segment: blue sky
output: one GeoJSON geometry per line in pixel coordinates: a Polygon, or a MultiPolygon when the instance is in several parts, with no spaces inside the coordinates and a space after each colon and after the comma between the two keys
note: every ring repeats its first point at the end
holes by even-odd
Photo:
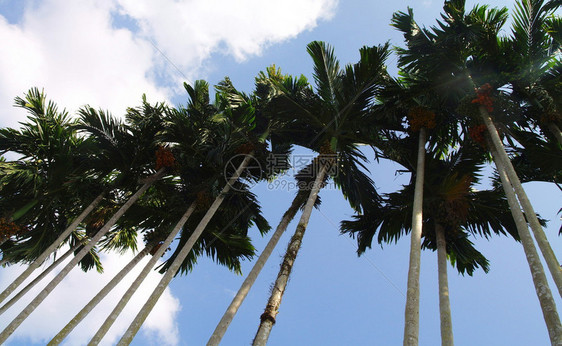
{"type": "MultiPolygon", "coordinates": [[[[85,102],[121,115],[125,107],[139,105],[142,92],[152,101],[186,102],[180,83],[204,78],[213,85],[228,75],[239,89],[251,92],[255,74],[272,64],[282,67],[283,73],[311,75],[311,62],[306,52],[306,44],[313,40],[322,40],[332,44],[342,64],[355,62],[359,47],[390,42],[400,46],[402,37],[388,25],[393,12],[412,6],[418,23],[429,26],[434,24],[443,3],[439,1],[348,1],[322,0],[296,1],[161,1],[156,5],[149,1],[30,1],[0,0],[0,40],[4,47],[0,62],[0,126],[14,126],[25,118],[25,114],[11,106],[14,98],[33,86],[44,87],[49,96],[72,113],[85,102]]],[[[354,240],[339,235],[338,224],[353,214],[338,190],[321,191],[322,208],[314,211],[270,340],[270,345],[399,345],[402,341],[409,239],[404,238],[396,244],[378,246],[357,258],[354,240]]],[[[457,345],[548,345],[548,338],[522,248],[507,237],[486,240],[473,239],[478,249],[491,261],[489,274],[479,271],[472,277],[458,275],[449,266],[449,276],[454,335],[457,345]]],[[[134,345],[200,345],[205,343],[243,279],[203,258],[192,273],[175,279],[154,314],[134,340],[134,345]]],[[[73,273],[74,278],[32,315],[35,319],[24,323],[10,345],[43,344],[58,331],[123,262],[115,256],[106,256],[107,275],[73,273]]],[[[295,221],[280,242],[223,340],[224,345],[249,344],[255,333],[283,253],[295,226],[295,221]]],[[[425,250],[422,254],[420,328],[420,345],[436,345],[440,341],[438,311],[436,254],[425,250]]],[[[562,243],[557,234],[561,219],[556,214],[562,203],[562,193],[553,185],[533,183],[525,185],[537,211],[550,222],[546,231],[555,253],[559,255],[562,243]]],[[[294,191],[268,189],[265,183],[253,188],[260,198],[265,215],[274,228],[292,199],[294,191]]],[[[409,180],[407,175],[395,175],[396,165],[384,163],[368,165],[380,192],[394,191],[409,180]]],[[[75,331],[68,344],[85,344],[109,308],[109,304],[100,307],[81,329],[75,331]]],[[[134,316],[134,309],[140,307],[141,297],[133,302],[106,342],[110,345],[134,316]]],[[[0,287],[4,287],[20,268],[0,270],[0,287]]],[[[261,251],[267,241],[254,230],[252,234],[257,250],[261,251]]],[[[487,1],[492,6],[514,7],[512,1],[487,1]]],[[[396,58],[389,59],[389,70],[394,71],[396,58]]],[[[243,272],[248,273],[252,263],[245,262],[243,272]]],[[[0,324],[6,324],[7,316],[1,316],[0,324]]],[[[146,295],[150,286],[140,292],[146,295]]]]}

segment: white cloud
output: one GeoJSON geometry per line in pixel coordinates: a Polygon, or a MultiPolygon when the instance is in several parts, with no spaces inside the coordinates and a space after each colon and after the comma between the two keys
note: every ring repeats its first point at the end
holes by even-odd
{"type": "Polygon", "coordinates": [[[122,114],[127,106],[139,104],[142,93],[149,95],[149,100],[164,100],[169,93],[166,89],[157,86],[152,76],[154,63],[156,58],[152,46],[144,40],[135,38],[131,32],[125,29],[113,29],[111,13],[115,6],[111,2],[47,0],[27,8],[20,23],[16,25],[8,24],[4,18],[0,16],[0,40],[3,46],[3,52],[0,56],[0,73],[3,77],[0,83],[0,113],[2,117],[0,125],[15,126],[17,121],[24,119],[25,113],[12,107],[14,96],[21,96],[31,87],[45,88],[48,97],[73,113],[79,107],[86,104],[110,110],[116,114],[122,114]]]}
{"type": "MultiPolygon", "coordinates": [[[[115,254],[105,254],[101,256],[105,271],[101,276],[96,271],[85,273],[76,267],[39,307],[29,317],[16,331],[9,340],[22,343],[46,344],[127,262],[134,256],[129,253],[122,256],[115,254]]],[[[147,319],[141,330],[144,337],[148,339],[160,340],[159,344],[174,345],[179,343],[179,334],[176,317],[180,309],[179,299],[173,296],[169,289],[166,290],[147,319]]],[[[90,314],[65,340],[65,345],[78,345],[87,343],[91,338],[146,263],[149,258],[145,258],[136,267],[90,314]]],[[[152,272],[141,286],[103,340],[102,345],[111,345],[117,342],[161,278],[159,274],[152,272]]],[[[56,274],[51,273],[46,279],[0,317],[0,325],[7,325],[26,305],[56,274]]],[[[0,270],[0,288],[5,288],[17,275],[23,271],[23,267],[13,266],[0,270]]]]}
{"type": "Polygon", "coordinates": [[[144,35],[154,37],[175,62],[184,66],[198,66],[204,59],[224,45],[224,52],[233,55],[239,60],[243,60],[252,55],[260,54],[265,46],[292,38],[305,30],[311,29],[317,25],[318,20],[332,18],[337,4],[337,0],[274,0],[270,1],[252,0],[233,0],[182,1],[166,0],[155,2],[148,0],[118,0],[121,10],[137,20],[144,35]]]}
{"type": "Polygon", "coordinates": [[[139,105],[141,93],[146,93],[152,102],[169,99],[185,80],[153,46],[153,42],[191,81],[201,76],[205,69],[205,62],[216,52],[233,56],[240,61],[261,53],[265,47],[294,37],[303,31],[314,28],[318,21],[331,18],[337,5],[337,0],[280,0],[270,1],[248,0],[206,0],[188,1],[164,0],[156,2],[145,0],[108,0],[104,1],[82,0],[71,1],[57,0],[27,1],[22,21],[11,25],[0,15],[0,41],[3,49],[0,55],[0,126],[17,126],[17,122],[26,118],[24,112],[13,108],[13,97],[22,95],[32,86],[44,88],[50,98],[73,113],[84,104],[111,110],[116,115],[121,115],[128,106],[139,105]],[[115,28],[114,21],[118,13],[124,18],[130,19],[140,30],[123,27],[115,28]]]}

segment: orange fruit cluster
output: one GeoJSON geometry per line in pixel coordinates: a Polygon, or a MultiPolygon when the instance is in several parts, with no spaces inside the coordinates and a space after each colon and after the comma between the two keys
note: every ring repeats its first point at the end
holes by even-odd
{"type": "Polygon", "coordinates": [[[168,148],[160,146],[157,150],[156,153],[156,164],[155,169],[158,170],[161,168],[166,167],[166,168],[174,166],[176,162],[174,157],[172,153],[168,148]]]}
{"type": "Polygon", "coordinates": [[[16,224],[15,223],[4,218],[0,218],[0,240],[4,240],[9,238],[14,235],[22,233],[28,230],[24,227],[22,227],[16,224]]]}
{"type": "Polygon", "coordinates": [[[249,154],[255,151],[256,147],[253,143],[249,142],[248,142],[241,145],[236,149],[236,153],[241,154],[249,154]]]}
{"type": "Polygon", "coordinates": [[[150,255],[154,256],[158,250],[159,250],[162,245],[162,243],[159,243],[156,245],[149,251],[150,255]]]}
{"type": "Polygon", "coordinates": [[[196,198],[197,206],[201,209],[206,209],[210,206],[212,202],[211,196],[208,191],[202,190],[197,193],[196,198]]]}
{"type": "Polygon", "coordinates": [[[488,112],[492,112],[494,108],[493,107],[493,100],[491,96],[490,97],[492,90],[492,86],[488,83],[486,83],[479,88],[475,90],[477,96],[476,98],[472,100],[472,103],[480,104],[486,108],[488,112]]]}
{"type": "Polygon", "coordinates": [[[473,141],[474,141],[483,147],[484,147],[486,142],[485,140],[485,136],[486,126],[482,124],[480,125],[476,125],[469,128],[469,135],[473,141]]]}
{"type": "Polygon", "coordinates": [[[320,147],[318,152],[321,154],[330,155],[330,154],[334,154],[334,152],[329,141],[325,141],[320,147]]]}
{"type": "Polygon", "coordinates": [[[409,110],[407,117],[411,131],[416,132],[420,130],[423,127],[430,129],[434,128],[436,126],[435,117],[435,113],[427,108],[421,106],[416,106],[409,110]]]}
{"type": "Polygon", "coordinates": [[[547,113],[546,114],[541,116],[540,121],[542,123],[543,123],[547,124],[552,122],[556,123],[559,119],[560,118],[557,112],[553,111],[547,113]]]}

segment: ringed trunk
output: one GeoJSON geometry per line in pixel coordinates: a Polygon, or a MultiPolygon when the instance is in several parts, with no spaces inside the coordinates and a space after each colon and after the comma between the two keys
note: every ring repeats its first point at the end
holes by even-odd
{"type": "Polygon", "coordinates": [[[437,243],[438,271],[439,297],[440,321],[442,346],[454,346],[452,324],[452,319],[450,305],[448,281],[447,268],[447,263],[446,240],[443,227],[438,223],[435,228],[437,243]]]}
{"type": "Polygon", "coordinates": [[[154,254],[125,293],[99,329],[98,330],[89,343],[89,345],[97,345],[102,340],[133,295],[148,275],[155,265],[158,260],[164,253],[191,215],[195,209],[197,204],[193,202],[168,236],[154,254]]]}
{"type": "Polygon", "coordinates": [[[41,303],[50,293],[66,276],[79,262],[116,223],[119,218],[128,210],[153,183],[163,175],[165,169],[161,169],[147,180],[144,184],[111,218],[90,241],[57,275],[20,313],[0,334],[0,343],[4,343],[6,340],[17,328],[41,303]]]}
{"type": "Polygon", "coordinates": [[[515,192],[527,219],[531,227],[534,236],[556,285],[560,296],[562,296],[562,270],[558,261],[550,245],[542,227],[539,222],[535,212],[526,194],[506,152],[493,122],[486,109],[480,105],[480,113],[488,130],[493,146],[496,150],[496,155],[493,157],[497,167],[499,162],[503,167],[515,192]]]}
{"type": "Polygon", "coordinates": [[[236,182],[245,168],[246,168],[253,153],[249,153],[244,159],[234,174],[229,180],[208,210],[190,237],[184,245],[176,258],[163,276],[161,280],[150,296],[118,343],[119,346],[129,345],[162,294],[179,269],[181,265],[208,224],[222,203],[226,195],[230,190],[232,185],[236,182]]]}
{"type": "MultiPolygon", "coordinates": [[[[500,160],[494,160],[501,163],[497,167],[504,191],[506,195],[517,229],[529,266],[537,295],[552,345],[558,345],[562,344],[562,328],[554,299],[547,281],[545,273],[531,235],[528,228],[527,222],[518,202],[512,187],[508,176],[500,160]]],[[[496,157],[498,153],[497,149],[490,145],[492,155],[496,157]]]]}
{"type": "Polygon", "coordinates": [[[16,295],[0,308],[0,315],[6,311],[32,288],[38,283],[55,268],[61,263],[69,257],[75,251],[83,244],[77,243],[64,254],[56,260],[46,269],[31,282],[19,292],[16,295]]]}
{"type": "Polygon", "coordinates": [[[239,289],[236,295],[222,317],[212,335],[207,343],[207,346],[218,346],[234,317],[260,273],[289,224],[295,216],[302,204],[300,191],[295,197],[290,207],[283,216],[273,235],[246,278],[239,289]]]}
{"type": "Polygon", "coordinates": [[[141,251],[117,274],[83,307],[72,319],[47,345],[59,345],[69,333],[90,313],[92,309],[96,307],[122,280],[151,250],[155,245],[155,243],[148,245],[141,251]]]}
{"type": "Polygon", "coordinates": [[[549,122],[547,126],[548,126],[549,129],[556,138],[559,144],[562,145],[562,133],[558,126],[554,123],[553,122],[549,122]]]}
{"type": "Polygon", "coordinates": [[[290,241],[279,272],[271,293],[270,297],[264,312],[260,318],[261,322],[253,342],[253,346],[262,346],[266,344],[278,313],[278,310],[296,258],[302,242],[311,213],[319,192],[322,187],[323,180],[327,172],[327,165],[320,162],[321,166],[320,171],[316,177],[315,181],[296,229],[295,233],[290,241]]]}
{"type": "Polygon", "coordinates": [[[85,218],[102,200],[105,194],[105,190],[97,196],[90,204],[65,230],[39,257],[37,257],[35,261],[27,267],[25,271],[16,278],[0,295],[0,303],[6,299],[12,292],[32,274],[34,270],[38,268],[44,261],[49,256],[63,243],[85,218]]]}
{"type": "Polygon", "coordinates": [[[423,194],[425,155],[426,129],[422,127],[419,132],[418,155],[417,162],[415,188],[413,207],[411,240],[406,302],[405,313],[405,320],[404,339],[403,344],[409,346],[418,345],[419,329],[419,286],[420,268],[421,246],[421,240],[423,221],[422,209],[423,207],[423,194]]]}

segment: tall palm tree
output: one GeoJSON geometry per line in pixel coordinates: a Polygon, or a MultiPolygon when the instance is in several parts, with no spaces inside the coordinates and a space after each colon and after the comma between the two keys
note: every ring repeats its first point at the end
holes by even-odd
{"type": "MultiPolygon", "coordinates": [[[[507,197],[513,217],[516,223],[518,233],[520,237],[531,272],[535,288],[543,314],[551,342],[554,346],[562,342],[562,327],[553,297],[548,284],[545,273],[539,258],[538,253],[534,245],[533,240],[527,226],[527,219],[519,207],[514,191],[508,187],[511,183],[504,167],[500,165],[498,168],[498,173],[502,182],[502,186],[507,197]]],[[[497,158],[498,154],[496,149],[489,142],[488,146],[491,147],[491,153],[497,158]]]]}
{"type": "MultiPolygon", "coordinates": [[[[404,344],[413,345],[417,344],[419,332],[419,286],[421,246],[423,215],[423,197],[424,191],[426,145],[432,153],[446,154],[459,140],[455,121],[456,115],[452,108],[456,95],[449,93],[445,88],[443,93],[432,92],[432,87],[443,77],[436,71],[420,69],[415,58],[416,54],[420,53],[418,45],[420,40],[419,36],[424,34],[413,21],[413,13],[410,8],[408,13],[398,12],[393,15],[392,25],[403,33],[406,43],[406,48],[397,48],[399,58],[400,78],[396,80],[389,80],[377,104],[373,109],[374,118],[390,126],[386,131],[390,139],[396,132],[401,134],[407,131],[409,136],[417,136],[417,149],[416,168],[412,173],[416,179],[412,225],[407,291],[405,310],[404,344]],[[401,128],[405,117],[409,125],[408,129],[401,128]]],[[[389,148],[384,142],[381,146],[389,148]]]]}
{"type": "MultiPolygon", "coordinates": [[[[153,267],[157,259],[161,257],[170,245],[183,225],[195,210],[196,205],[194,201],[184,214],[176,226],[162,242],[161,237],[155,237],[146,244],[145,248],[136,255],[119,273],[114,276],[110,282],[100,290],[96,296],[91,299],[89,303],[84,306],[72,319],[49,343],[51,345],[59,345],[64,339],[89,313],[108,294],[116,287],[116,285],[147,255],[151,253],[152,257],[145,267],[150,271],[153,267]]],[[[144,277],[140,280],[143,281],[147,274],[143,270],[144,277]]],[[[100,340],[104,336],[100,334],[100,340]]]]}
{"type": "MultiPolygon", "coordinates": [[[[189,268],[188,256],[193,256],[197,251],[194,247],[200,239],[211,220],[231,191],[245,192],[247,188],[243,183],[238,181],[242,173],[246,173],[244,179],[255,179],[253,169],[245,170],[251,160],[267,156],[265,148],[261,143],[264,139],[256,125],[255,107],[246,101],[238,102],[231,99],[226,91],[232,87],[228,79],[220,83],[217,89],[216,100],[214,104],[209,104],[208,85],[202,82],[196,83],[195,88],[185,85],[192,101],[188,104],[187,114],[191,109],[194,123],[203,122],[211,115],[211,128],[199,128],[206,136],[203,145],[212,149],[201,152],[196,152],[194,157],[201,165],[204,161],[209,165],[216,165],[215,170],[211,177],[218,180],[212,181],[212,185],[215,189],[218,181],[222,180],[219,184],[227,183],[216,195],[214,201],[208,208],[205,214],[192,232],[185,238],[183,245],[180,237],[180,248],[172,255],[173,259],[166,264],[164,268],[166,272],[149,298],[137,315],[119,342],[119,344],[129,344],[169,283],[181,268],[189,268]],[[236,169],[232,172],[228,172],[228,167],[234,164],[236,169]],[[227,175],[217,175],[217,171],[227,175]]],[[[183,143],[181,138],[175,137],[175,141],[188,152],[192,152],[193,148],[190,143],[183,143]]],[[[184,127],[186,123],[180,120],[179,127],[184,127]]],[[[173,137],[179,132],[175,130],[171,132],[173,137]]],[[[193,126],[188,120],[188,125],[193,126]]]]}
{"type": "Polygon", "coordinates": [[[364,201],[376,199],[377,195],[372,182],[358,167],[365,168],[362,162],[365,158],[358,148],[358,143],[365,143],[357,135],[364,122],[368,107],[386,74],[384,62],[388,54],[388,45],[373,47],[365,47],[360,50],[361,57],[359,63],[341,69],[332,48],[322,42],[315,41],[308,45],[307,50],[313,61],[316,92],[309,87],[303,76],[298,79],[286,78],[277,85],[279,96],[270,104],[276,117],[289,123],[287,140],[320,153],[313,161],[311,174],[315,179],[294,235],[290,241],[280,269],[254,341],[254,345],[262,345],[266,343],[275,320],[287,282],[302,241],[314,203],[326,177],[332,177],[349,201],[351,206],[357,210],[361,210],[364,201]]]}
{"type": "MultiPolygon", "coordinates": [[[[267,173],[274,176],[278,170],[284,170],[289,168],[288,156],[292,143],[283,143],[277,132],[284,127],[284,122],[267,112],[267,105],[276,94],[275,83],[281,82],[289,76],[282,75],[280,70],[273,65],[267,68],[265,72],[261,72],[256,78],[256,89],[250,97],[255,99],[254,103],[258,105],[256,110],[260,113],[259,119],[267,118],[269,130],[269,138],[272,148],[271,157],[268,157],[267,173]]],[[[290,207],[284,214],[278,226],[241,286],[215,329],[208,342],[209,345],[218,345],[234,317],[273,251],[284,232],[297,213],[305,205],[310,189],[300,189],[290,207]]],[[[297,187],[309,186],[314,182],[304,174],[299,174],[297,187]]],[[[247,99],[249,97],[231,88],[228,92],[231,99],[247,99]]],[[[305,167],[304,170],[310,171],[311,167],[305,167]]]]}
{"type": "Polygon", "coordinates": [[[477,97],[474,102],[478,105],[477,114],[486,128],[493,146],[497,151],[494,160],[495,164],[502,166],[508,175],[510,183],[528,219],[531,229],[557,287],[560,295],[562,295],[562,269],[546,237],[538,219],[507,153],[494,122],[510,123],[514,120],[506,117],[509,112],[501,103],[494,105],[494,97],[499,101],[513,95],[505,95],[499,88],[509,84],[514,90],[521,90],[523,85],[530,80],[536,80],[544,77],[549,65],[556,59],[545,45],[545,40],[551,46],[544,38],[544,19],[561,5],[554,1],[539,1],[523,0],[517,3],[513,31],[513,37],[509,41],[498,39],[498,32],[501,27],[502,21],[496,21],[495,26],[492,20],[487,20],[483,11],[473,11],[460,20],[466,20],[479,21],[482,34],[478,35],[472,44],[473,48],[468,53],[474,62],[468,65],[467,74],[476,86],[482,85],[477,91],[477,97]],[[520,47],[526,54],[520,65],[514,68],[512,59],[503,60],[505,56],[512,55],[512,46],[520,47]]]}
{"type": "MultiPolygon", "coordinates": [[[[151,173],[149,177],[145,179],[142,185],[119,209],[108,221],[55,277],[16,317],[0,334],[0,342],[5,341],[15,330],[38,306],[50,293],[66,276],[97,244],[113,227],[121,216],[136,202],[149,187],[165,173],[166,167],[162,167],[155,173],[149,167],[146,158],[151,156],[151,154],[147,154],[137,147],[133,147],[133,153],[138,153],[131,158],[139,175],[147,171],[151,173]]],[[[131,122],[127,129],[128,133],[125,137],[130,138],[133,143],[146,145],[144,146],[153,153],[155,152],[149,149],[155,148],[155,137],[160,128],[157,124],[161,122],[161,118],[162,106],[151,107],[144,99],[142,111],[130,109],[127,115],[131,122]]]]}
{"type": "MultiPolygon", "coordinates": [[[[426,162],[426,174],[423,208],[423,239],[422,248],[437,249],[442,345],[453,345],[453,337],[447,278],[446,258],[448,254],[460,273],[466,272],[471,276],[476,268],[481,267],[488,272],[488,261],[473,246],[467,236],[477,234],[487,237],[492,233],[505,234],[515,228],[506,201],[497,191],[476,191],[471,187],[479,181],[479,173],[482,168],[483,155],[477,152],[473,145],[465,144],[458,152],[451,154],[445,159],[439,159],[439,155],[430,154],[426,162]]],[[[395,242],[405,233],[410,232],[413,228],[409,214],[414,207],[415,179],[412,177],[410,183],[398,192],[387,195],[382,205],[367,209],[365,214],[356,216],[354,221],[342,221],[342,232],[358,237],[358,253],[362,254],[371,245],[373,237],[378,233],[378,242],[395,242]]],[[[392,151],[388,157],[401,164],[409,171],[414,171],[414,149],[408,149],[410,139],[391,140],[392,151]]],[[[510,234],[517,239],[517,234],[510,234]]]]}
{"type": "MultiPolygon", "coordinates": [[[[308,173],[313,168],[309,165],[302,170],[296,177],[298,179],[297,186],[301,187],[298,191],[289,208],[283,215],[274,233],[256,261],[235,296],[222,317],[206,345],[218,345],[226,332],[235,315],[246,297],[276,246],[289,224],[294,218],[298,211],[304,207],[310,193],[309,188],[312,182],[308,173]]],[[[319,198],[316,198],[316,206],[318,206],[319,198]]]]}
{"type": "MultiPolygon", "coordinates": [[[[432,76],[433,87],[427,88],[442,94],[457,94],[457,100],[470,93],[475,84],[480,85],[488,82],[497,86],[502,86],[507,82],[504,74],[498,74],[502,69],[499,63],[510,53],[503,41],[498,39],[498,32],[507,19],[507,9],[492,9],[477,6],[466,14],[464,9],[465,1],[461,0],[445,1],[443,18],[433,30],[420,29],[413,19],[413,13],[404,14],[404,23],[409,24],[411,34],[410,45],[416,49],[410,49],[411,54],[407,57],[412,68],[429,72],[432,76]]],[[[483,119],[494,141],[494,147],[500,148],[494,162],[500,171],[500,166],[509,168],[510,163],[502,144],[488,113],[493,107],[489,99],[491,88],[487,87],[479,90],[478,99],[471,96],[466,97],[470,106],[478,108],[473,112],[475,119],[483,119]]],[[[526,201],[526,197],[513,170],[508,170],[510,184],[507,189],[515,189],[536,236],[551,271],[556,282],[560,270],[546,239],[541,235],[542,229],[534,211],[526,201]]],[[[544,315],[552,315],[556,310],[553,300],[549,299],[549,307],[543,310],[544,315]]],[[[533,262],[532,267],[533,278],[542,271],[542,267],[533,262]]],[[[534,243],[527,243],[524,236],[520,234],[524,247],[533,247],[534,243]]],[[[468,107],[459,107],[458,112],[466,116],[468,107]]],[[[541,285],[542,293],[545,287],[541,285]]]]}
{"type": "Polygon", "coordinates": [[[12,263],[21,262],[32,263],[0,295],[0,302],[5,299],[64,242],[84,219],[103,198],[103,193],[94,198],[87,193],[88,189],[96,190],[93,179],[79,176],[86,174],[85,160],[85,148],[89,145],[87,141],[80,138],[72,127],[74,123],[65,111],[59,112],[54,102],[47,102],[45,94],[37,89],[31,89],[24,98],[16,98],[16,106],[26,109],[30,114],[28,122],[22,124],[22,130],[8,129],[0,129],[0,152],[10,151],[19,154],[20,158],[14,162],[2,162],[2,203],[6,204],[5,210],[13,210],[11,218],[27,224],[28,232],[3,251],[4,259],[12,263]],[[66,220],[75,218],[69,225],[66,220]]]}

